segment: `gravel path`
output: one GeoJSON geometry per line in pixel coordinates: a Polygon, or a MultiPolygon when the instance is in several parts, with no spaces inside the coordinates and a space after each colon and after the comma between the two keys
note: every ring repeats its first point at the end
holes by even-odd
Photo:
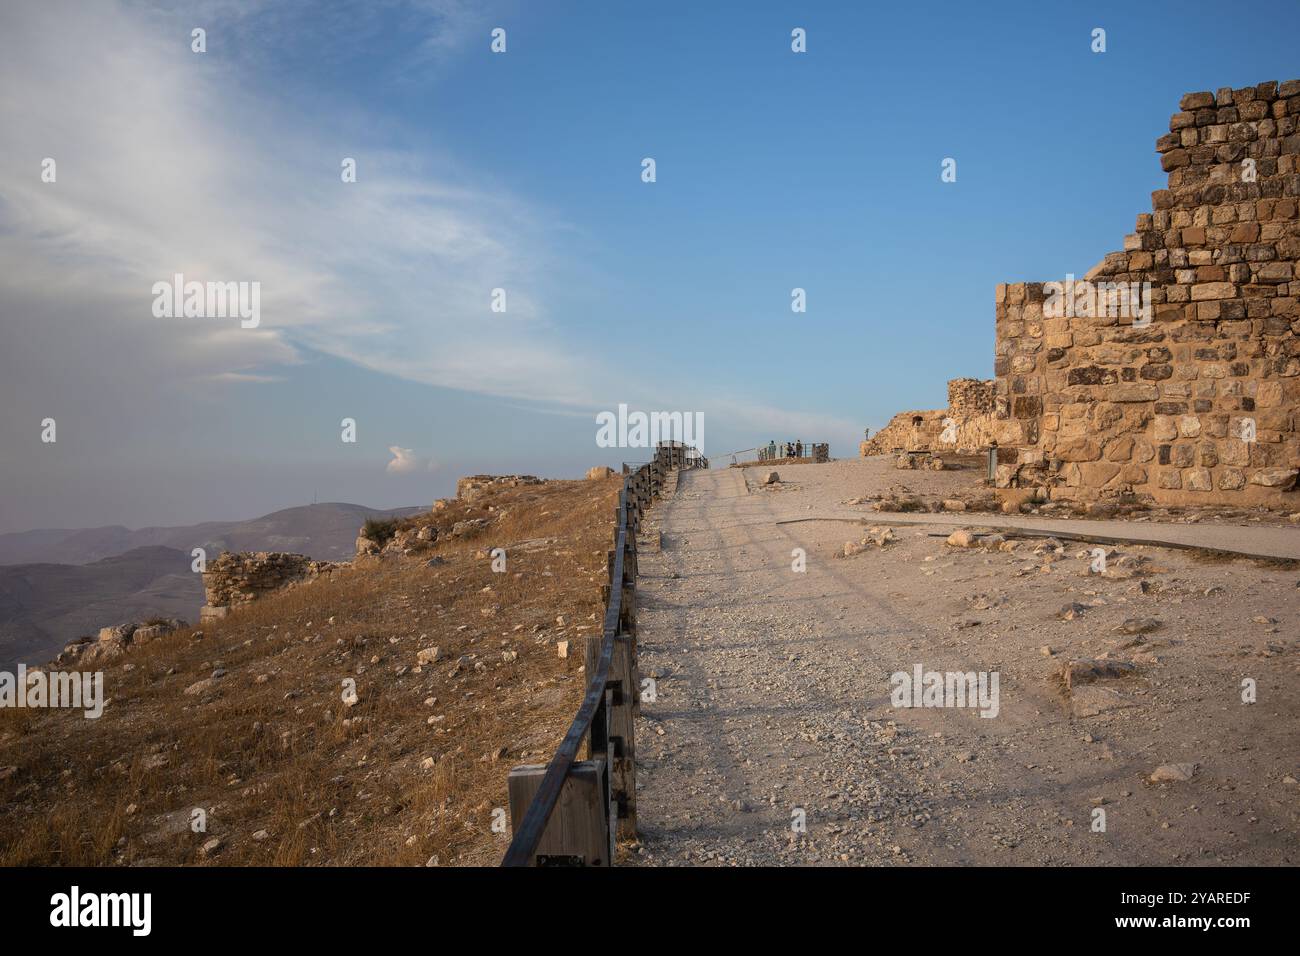
{"type": "Polygon", "coordinates": [[[841,560],[840,545],[864,529],[822,520],[778,525],[778,520],[847,510],[835,503],[876,478],[839,462],[782,468],[783,486],[762,489],[757,468],[685,473],[674,496],[653,510],[641,552],[638,620],[642,676],[653,679],[657,700],[644,702],[638,730],[640,845],[625,861],[653,864],[863,864],[1295,862],[1300,805],[1294,744],[1300,713],[1293,692],[1300,669],[1294,624],[1300,612],[1294,572],[1263,571],[1252,561],[1199,565],[1183,552],[1150,551],[1170,563],[1149,580],[1087,580],[1087,560],[1053,556],[947,551],[933,528],[895,528],[899,541],[841,560]],[[1120,684],[1114,707],[1086,719],[1071,711],[1052,675],[1065,657],[1096,656],[1119,645],[1114,625],[1137,613],[1160,613],[1165,643],[1150,637],[1140,677],[1120,684]],[[920,663],[926,670],[999,672],[1001,712],[991,720],[968,708],[892,708],[889,675],[920,663]],[[1194,762],[1194,778],[1171,786],[1145,782],[1157,764],[1194,762]],[[1259,679],[1261,702],[1247,708],[1236,699],[1242,669],[1259,679]],[[1070,600],[1086,604],[1085,620],[1057,621],[1054,612],[1070,600]],[[1248,624],[1265,599],[1283,627],[1248,624]],[[1218,638],[1240,618],[1256,632],[1225,644],[1218,638]],[[1099,805],[1109,816],[1108,833],[1089,828],[1099,805]],[[797,547],[806,553],[806,572],[791,569],[797,547]]]}

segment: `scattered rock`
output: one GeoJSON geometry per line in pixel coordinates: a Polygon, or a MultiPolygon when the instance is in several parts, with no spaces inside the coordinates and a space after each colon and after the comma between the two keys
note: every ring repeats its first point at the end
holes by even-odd
{"type": "Polygon", "coordinates": [[[950,534],[946,540],[946,544],[951,547],[962,548],[972,548],[977,546],[977,540],[974,534],[966,529],[960,529],[950,534]]]}
{"type": "Polygon", "coordinates": [[[878,527],[873,527],[868,529],[867,536],[862,540],[862,544],[872,543],[879,547],[883,547],[887,544],[898,540],[891,527],[886,527],[882,528],[878,527]]]}
{"type": "Polygon", "coordinates": [[[474,518],[456,522],[452,526],[450,533],[452,537],[461,537],[476,533],[486,528],[490,523],[490,519],[482,518],[474,518]]]}
{"type": "Polygon", "coordinates": [[[1120,633],[1132,635],[1147,634],[1158,630],[1163,626],[1163,622],[1158,619],[1146,617],[1147,618],[1129,618],[1124,620],[1115,630],[1120,633]]]}
{"type": "Polygon", "coordinates": [[[209,677],[195,682],[184,689],[183,693],[188,696],[199,696],[213,689],[219,681],[219,678],[209,677]]]}
{"type": "Polygon", "coordinates": [[[1071,659],[1062,664],[1059,675],[1065,686],[1071,690],[1078,684],[1092,683],[1099,680],[1119,678],[1135,673],[1137,667],[1130,662],[1115,659],[1100,658],[1096,659],[1071,659]]]}
{"type": "Polygon", "coordinates": [[[1152,783],[1162,783],[1183,782],[1191,780],[1197,768],[1196,764],[1191,763],[1161,764],[1147,779],[1152,783]]]}

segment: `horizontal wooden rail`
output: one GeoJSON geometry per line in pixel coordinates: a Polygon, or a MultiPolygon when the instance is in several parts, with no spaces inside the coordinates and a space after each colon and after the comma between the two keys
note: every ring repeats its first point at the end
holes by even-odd
{"type": "Polygon", "coordinates": [[[639,708],[635,613],[636,537],[642,513],[659,494],[669,471],[708,466],[707,460],[680,442],[660,442],[651,461],[632,471],[624,465],[624,482],[619,494],[614,548],[609,557],[609,582],[601,634],[588,639],[586,651],[587,688],[577,714],[548,764],[514,767],[508,779],[512,839],[501,866],[563,865],[612,866],[616,836],[635,837],[635,756],[633,723],[639,708]],[[588,752],[586,760],[577,759],[585,740],[588,752]]]}

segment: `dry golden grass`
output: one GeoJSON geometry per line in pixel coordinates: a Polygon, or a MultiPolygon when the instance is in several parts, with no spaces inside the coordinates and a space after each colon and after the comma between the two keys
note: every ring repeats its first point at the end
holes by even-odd
{"type": "Polygon", "coordinates": [[[403,522],[403,527],[432,523],[444,531],[467,517],[491,518],[491,527],[470,538],[444,539],[419,556],[367,560],[353,569],[264,598],[200,632],[182,631],[131,652],[105,668],[106,712],[96,721],[78,712],[11,710],[0,713],[0,765],[18,769],[0,784],[0,863],[7,865],[255,864],[262,865],[422,865],[434,857],[443,865],[495,864],[508,838],[492,832],[493,810],[506,807],[506,776],[510,765],[547,760],[575,712],[583,690],[581,643],[598,629],[620,478],[509,488],[403,522]],[[506,548],[506,573],[493,573],[487,549],[506,548]],[[418,668],[417,650],[439,646],[443,660],[418,668]],[[226,673],[200,694],[183,692],[218,669],[226,673]],[[193,832],[189,821],[196,808],[206,813],[206,832],[193,832]],[[344,704],[344,680],[356,680],[357,704],[344,704]],[[560,660],[555,642],[568,639],[575,652],[560,660]],[[215,836],[224,844],[211,856],[201,846],[215,836]]]}

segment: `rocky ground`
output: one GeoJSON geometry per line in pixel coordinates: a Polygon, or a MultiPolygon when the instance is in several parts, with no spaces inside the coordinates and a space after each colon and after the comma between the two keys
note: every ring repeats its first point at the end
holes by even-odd
{"type": "MultiPolygon", "coordinates": [[[[897,471],[889,458],[780,467],[782,482],[764,486],[764,469],[720,469],[686,474],[674,498],[651,510],[640,560],[639,629],[641,673],[653,679],[657,701],[644,703],[638,740],[640,845],[624,848],[625,861],[664,865],[855,864],[1293,864],[1300,860],[1300,761],[1299,572],[1293,564],[1206,556],[1194,551],[1122,546],[1106,548],[1106,571],[1096,574],[1091,544],[972,535],[948,539],[953,528],[863,526],[844,521],[802,520],[847,507],[884,522],[871,503],[891,492],[943,498],[980,494],[973,471],[897,471]],[[923,670],[998,673],[998,716],[982,718],[975,708],[893,707],[891,674],[923,670]],[[1254,683],[1256,703],[1242,701],[1246,679],[1254,683]]],[[[978,517],[953,515],[954,527],[977,529],[978,517]]]]}
{"type": "Polygon", "coordinates": [[[620,480],[610,479],[493,486],[413,519],[408,550],[360,558],[354,567],[264,596],[218,620],[129,643],[110,632],[69,666],[102,670],[107,703],[99,719],[85,719],[80,710],[0,710],[0,865],[496,865],[507,844],[506,781],[511,765],[547,761],[576,711],[584,689],[581,649],[587,635],[598,632],[620,480]]]}

